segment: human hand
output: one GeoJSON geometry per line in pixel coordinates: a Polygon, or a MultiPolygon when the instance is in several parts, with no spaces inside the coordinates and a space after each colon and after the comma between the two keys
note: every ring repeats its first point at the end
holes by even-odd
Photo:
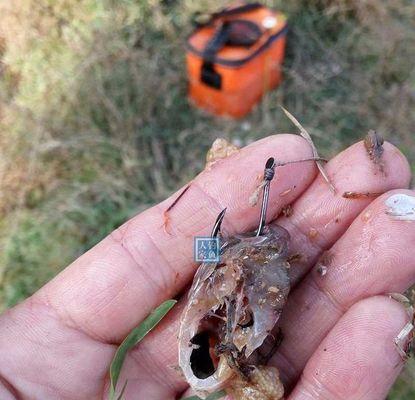
{"type": "MultiPolygon", "coordinates": [[[[402,292],[415,282],[415,222],[400,220],[386,213],[385,201],[395,193],[406,193],[415,201],[415,192],[405,190],[411,177],[408,163],[399,151],[387,142],[384,146],[384,174],[379,171],[369,158],[361,141],[341,153],[327,164],[326,169],[338,192],[333,194],[312,163],[291,164],[277,169],[271,188],[268,215],[290,232],[292,252],[302,254],[301,260],[291,267],[293,288],[281,320],[284,341],[270,362],[279,367],[290,400],[323,399],[383,399],[402,368],[403,362],[394,345],[394,339],[408,321],[408,315],[400,304],[384,295],[391,292],[402,292]],[[373,201],[368,197],[353,200],[341,197],[344,191],[385,193],[373,201]],[[317,260],[329,248],[324,259],[328,271],[324,276],[318,271],[317,260]],[[293,204],[293,216],[277,217],[286,204],[293,204]]],[[[254,229],[258,221],[259,205],[250,208],[248,200],[262,174],[265,160],[271,156],[280,161],[298,160],[312,156],[308,143],[299,136],[277,135],[259,141],[220,161],[194,179],[185,194],[169,213],[168,230],[165,225],[165,212],[180,192],[130,220],[81,257],[31,297],[0,316],[0,399],[106,399],[109,386],[108,369],[118,343],[158,305],[166,299],[182,295],[196,269],[193,259],[193,236],[208,235],[219,211],[228,207],[222,230],[225,235],[254,229]]],[[[129,379],[124,399],[162,400],[177,399],[188,387],[177,372],[177,336],[180,314],[185,302],[183,298],[172,311],[126,358],[120,380],[129,379]]]]}

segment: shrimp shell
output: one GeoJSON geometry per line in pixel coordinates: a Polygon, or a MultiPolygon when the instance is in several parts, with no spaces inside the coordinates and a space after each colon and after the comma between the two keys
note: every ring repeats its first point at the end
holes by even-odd
{"type": "Polygon", "coordinates": [[[189,385],[202,397],[217,390],[231,386],[233,382],[242,378],[246,379],[257,370],[258,366],[264,364],[275,349],[275,328],[284,306],[290,289],[288,255],[289,233],[281,226],[266,226],[260,236],[254,236],[254,233],[229,237],[221,247],[221,259],[219,263],[202,263],[196,273],[189,293],[188,302],[182,316],[179,334],[179,364],[189,385]]]}

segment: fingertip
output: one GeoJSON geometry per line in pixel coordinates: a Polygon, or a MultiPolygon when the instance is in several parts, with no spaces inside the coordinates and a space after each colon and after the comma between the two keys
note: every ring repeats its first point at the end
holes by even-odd
{"type": "Polygon", "coordinates": [[[360,301],[351,307],[339,321],[318,348],[306,366],[301,380],[291,395],[290,400],[303,400],[313,398],[364,398],[368,400],[376,400],[385,396],[399,373],[403,363],[400,355],[396,348],[395,339],[408,321],[408,315],[402,305],[398,302],[385,296],[375,296],[360,301]]]}
{"type": "Polygon", "coordinates": [[[411,177],[411,169],[408,161],[402,152],[395,146],[387,141],[383,145],[383,151],[380,156],[374,156],[369,153],[363,141],[359,141],[343,151],[327,164],[327,170],[332,176],[337,189],[341,195],[344,191],[369,192],[383,192],[397,188],[408,188],[411,177]]]}
{"type": "Polygon", "coordinates": [[[316,362],[321,363],[324,359],[334,361],[336,352],[345,361],[345,368],[351,369],[355,366],[360,365],[369,371],[373,368],[378,368],[378,375],[388,370],[392,371],[397,365],[402,364],[402,360],[395,344],[395,339],[409,321],[408,313],[403,304],[385,295],[378,295],[361,300],[354,304],[339,321],[316,352],[321,358],[316,362]]]}
{"type": "Polygon", "coordinates": [[[379,295],[366,298],[359,301],[349,308],[348,313],[356,319],[357,323],[365,323],[373,326],[378,331],[386,332],[392,334],[396,333],[396,330],[402,328],[408,320],[408,314],[403,304],[389,296],[383,295],[379,295]]]}
{"type": "Polygon", "coordinates": [[[409,186],[411,179],[411,168],[409,162],[404,154],[395,146],[389,142],[386,141],[383,145],[384,149],[385,166],[387,172],[395,182],[397,188],[406,188],[409,186]]]}
{"type": "Polygon", "coordinates": [[[278,148],[281,141],[285,143],[289,146],[294,148],[298,147],[299,151],[305,151],[312,155],[312,149],[309,143],[302,136],[298,134],[288,133],[281,133],[269,135],[247,146],[248,147],[254,145],[259,145],[268,144],[271,146],[275,144],[278,148]]]}

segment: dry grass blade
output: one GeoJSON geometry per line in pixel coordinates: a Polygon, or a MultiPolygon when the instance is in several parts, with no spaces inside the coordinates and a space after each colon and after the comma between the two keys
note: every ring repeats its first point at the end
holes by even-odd
{"type": "MultiPolygon", "coordinates": [[[[313,157],[317,159],[320,158],[317,150],[314,144],[310,135],[293,115],[287,110],[282,106],[281,107],[286,115],[300,131],[301,136],[308,141],[312,149],[313,153],[313,157]]],[[[336,189],[330,180],[323,166],[322,161],[316,160],[317,166],[323,178],[327,183],[334,194],[336,189]]]]}
{"type": "Polygon", "coordinates": [[[130,333],[119,346],[116,352],[110,367],[110,378],[111,382],[109,400],[120,400],[121,397],[125,389],[127,382],[125,382],[120,394],[116,398],[116,386],[121,370],[123,364],[128,351],[132,348],[144,338],[164,317],[176,303],[176,300],[167,300],[159,306],[137,327],[130,332],[130,333]]]}
{"type": "MultiPolygon", "coordinates": [[[[223,390],[216,392],[209,395],[205,400],[217,400],[223,398],[225,395],[226,397],[226,392],[223,390]]],[[[191,396],[189,397],[183,398],[180,400],[202,400],[200,397],[196,396],[191,396]]]]}

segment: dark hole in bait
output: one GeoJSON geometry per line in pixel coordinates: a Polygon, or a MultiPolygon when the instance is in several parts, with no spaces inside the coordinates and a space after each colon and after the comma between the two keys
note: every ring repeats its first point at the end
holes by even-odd
{"type": "Polygon", "coordinates": [[[191,339],[191,343],[200,347],[193,349],[190,358],[190,364],[193,372],[196,377],[200,379],[205,379],[212,375],[215,371],[215,366],[213,361],[210,355],[210,337],[209,332],[204,331],[197,334],[191,339]]]}

